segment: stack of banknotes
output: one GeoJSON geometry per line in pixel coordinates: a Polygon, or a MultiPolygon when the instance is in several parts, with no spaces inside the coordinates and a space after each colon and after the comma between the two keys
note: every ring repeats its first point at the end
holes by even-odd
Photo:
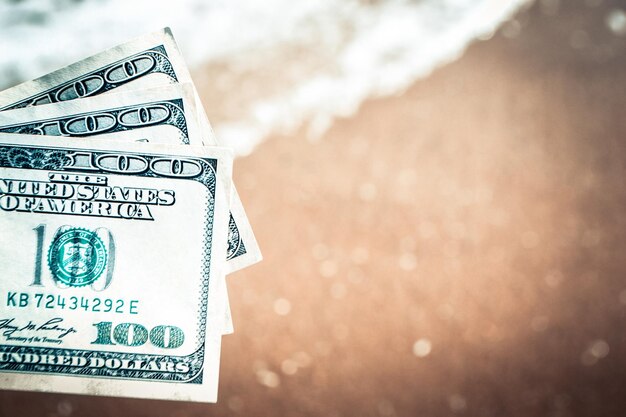
{"type": "Polygon", "coordinates": [[[221,336],[233,332],[225,279],[227,274],[261,261],[260,251],[232,180],[233,152],[217,142],[188,70],[168,28],[98,54],[37,79],[0,92],[0,389],[209,402],[217,401],[221,336]]]}

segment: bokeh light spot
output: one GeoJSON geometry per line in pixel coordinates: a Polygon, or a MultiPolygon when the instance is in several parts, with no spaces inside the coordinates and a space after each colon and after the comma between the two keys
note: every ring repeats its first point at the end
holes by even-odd
{"type": "Polygon", "coordinates": [[[464,412],[467,407],[467,403],[466,399],[462,396],[458,394],[453,394],[448,397],[448,404],[450,408],[453,412],[464,412]]]}
{"type": "Polygon", "coordinates": [[[62,401],[58,403],[57,407],[57,411],[60,416],[65,417],[72,415],[73,409],[73,408],[72,404],[68,401],[62,401]]]}
{"type": "Polygon", "coordinates": [[[323,260],[327,258],[329,256],[330,252],[328,246],[322,243],[318,243],[313,246],[312,251],[313,257],[318,260],[323,260]]]}
{"type": "Polygon", "coordinates": [[[280,379],[279,375],[274,372],[264,369],[262,369],[257,372],[257,380],[260,384],[272,388],[277,388],[280,384],[280,379]]]}
{"type": "Polygon", "coordinates": [[[508,22],[502,27],[502,35],[507,38],[512,39],[516,38],[520,35],[521,29],[521,25],[519,21],[515,19],[513,19],[508,22]]]}
{"type": "Polygon", "coordinates": [[[340,282],[335,282],[331,287],[331,296],[336,299],[340,299],[344,298],[347,292],[346,285],[340,282]]]}
{"type": "Polygon", "coordinates": [[[326,260],[321,263],[319,267],[319,271],[320,275],[326,278],[330,278],[335,276],[336,275],[338,271],[338,267],[336,262],[330,260],[326,260]]]}
{"type": "Polygon", "coordinates": [[[327,260],[329,261],[325,261],[320,264],[320,275],[324,277],[325,278],[330,278],[335,276],[336,275],[339,268],[337,267],[337,263],[333,261],[327,260]]]}
{"type": "Polygon", "coordinates": [[[228,406],[231,411],[236,412],[240,412],[243,408],[244,404],[242,399],[240,397],[236,396],[230,396],[228,400],[228,406]]]}
{"type": "Polygon", "coordinates": [[[555,288],[559,286],[562,282],[564,278],[562,273],[558,270],[553,270],[548,273],[545,277],[545,281],[548,286],[552,288],[555,288]]]}
{"type": "Polygon", "coordinates": [[[291,310],[291,305],[290,301],[284,298],[279,298],[275,300],[274,305],[274,310],[276,314],[283,316],[285,316],[289,314],[291,310]]]}
{"type": "Polygon", "coordinates": [[[594,341],[590,348],[590,351],[592,355],[598,358],[603,358],[607,356],[609,352],[609,346],[607,342],[603,340],[598,340],[594,341]]]}
{"type": "Polygon", "coordinates": [[[281,364],[281,369],[284,374],[289,375],[293,375],[297,373],[298,369],[298,363],[295,361],[291,359],[285,359],[281,364]]]}
{"type": "Polygon", "coordinates": [[[375,184],[371,183],[364,183],[360,185],[358,192],[359,198],[363,201],[368,202],[374,200],[377,194],[377,189],[375,184]]]}
{"type": "Polygon", "coordinates": [[[426,221],[422,221],[419,226],[419,234],[422,239],[428,239],[432,238],[436,236],[437,230],[435,224],[431,222],[426,221]]]}
{"type": "Polygon", "coordinates": [[[311,365],[312,359],[310,355],[307,352],[301,351],[299,352],[298,352],[294,355],[294,359],[300,368],[301,367],[307,367],[311,365]]]}
{"type": "Polygon", "coordinates": [[[412,271],[416,269],[417,265],[417,261],[416,257],[412,254],[408,253],[404,253],[406,254],[401,255],[398,261],[399,268],[405,271],[412,271]]]}
{"type": "Polygon", "coordinates": [[[413,348],[413,354],[419,358],[423,358],[427,356],[431,353],[432,348],[432,344],[430,340],[426,338],[420,338],[414,343],[413,348]]]}
{"type": "Polygon", "coordinates": [[[581,354],[581,363],[586,366],[590,366],[594,365],[601,359],[605,357],[609,354],[609,346],[607,342],[601,339],[599,339],[592,342],[585,351],[581,354]]]}
{"type": "Polygon", "coordinates": [[[386,400],[383,400],[379,402],[377,406],[379,414],[382,417],[391,417],[396,415],[395,409],[392,403],[386,400]]]}
{"type": "Polygon", "coordinates": [[[351,260],[354,264],[358,265],[362,265],[366,263],[369,259],[369,252],[367,248],[360,247],[356,247],[358,248],[353,249],[351,255],[351,260]]]}
{"type": "Polygon", "coordinates": [[[614,9],[607,15],[606,20],[606,25],[615,35],[620,36],[626,36],[626,12],[620,9],[614,9]]]}

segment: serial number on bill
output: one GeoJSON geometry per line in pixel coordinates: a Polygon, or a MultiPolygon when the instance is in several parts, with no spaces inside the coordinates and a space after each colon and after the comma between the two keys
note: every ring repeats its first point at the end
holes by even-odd
{"type": "Polygon", "coordinates": [[[134,300],[116,299],[93,297],[82,297],[73,296],[67,297],[59,295],[40,293],[12,292],[7,292],[6,303],[7,307],[23,308],[32,307],[39,309],[74,310],[83,310],[87,312],[102,313],[138,314],[139,306],[139,300],[134,300]]]}

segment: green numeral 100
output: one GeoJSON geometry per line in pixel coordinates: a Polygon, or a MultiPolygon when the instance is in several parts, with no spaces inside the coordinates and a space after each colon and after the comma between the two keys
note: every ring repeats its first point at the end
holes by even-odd
{"type": "Polygon", "coordinates": [[[97,328],[98,334],[96,340],[91,344],[112,345],[118,344],[125,346],[143,346],[149,339],[152,345],[160,348],[173,349],[180,347],[184,342],[185,337],[183,330],[175,326],[158,325],[148,332],[144,326],[134,323],[121,323],[112,328],[112,322],[102,322],[93,324],[97,328]]]}

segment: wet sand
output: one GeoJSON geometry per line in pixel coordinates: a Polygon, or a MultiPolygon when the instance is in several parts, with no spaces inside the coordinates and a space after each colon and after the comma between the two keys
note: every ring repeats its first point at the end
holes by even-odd
{"type": "Polygon", "coordinates": [[[339,121],[319,141],[309,142],[303,133],[272,138],[236,163],[235,180],[266,260],[228,278],[236,334],[224,337],[219,403],[214,405],[0,392],[0,416],[346,416],[618,416],[626,408],[626,260],[626,114],[626,50],[623,40],[604,34],[601,13],[581,6],[565,8],[557,18],[535,8],[519,16],[523,28],[473,45],[462,59],[443,68],[397,97],[368,101],[355,117],[339,121]],[[611,53],[573,42],[571,32],[591,26],[590,39],[613,48],[611,53]]]}

